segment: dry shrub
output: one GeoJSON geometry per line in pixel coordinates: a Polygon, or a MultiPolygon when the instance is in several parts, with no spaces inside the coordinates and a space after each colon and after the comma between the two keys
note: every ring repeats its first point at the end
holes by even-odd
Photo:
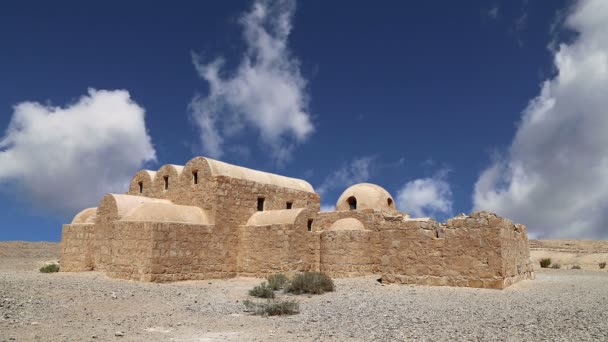
{"type": "Polygon", "coordinates": [[[547,268],[549,267],[551,263],[551,259],[549,258],[543,258],[539,261],[541,268],[547,268]]]}
{"type": "Polygon", "coordinates": [[[275,294],[273,290],[270,286],[268,286],[266,282],[263,282],[259,285],[254,287],[253,289],[249,290],[249,295],[260,298],[274,298],[275,294]]]}
{"type": "Polygon", "coordinates": [[[561,265],[559,264],[555,264],[551,265],[551,268],[554,269],[560,269],[561,267],[561,265]]]}
{"type": "Polygon", "coordinates": [[[607,263],[605,262],[600,262],[598,265],[600,269],[604,269],[605,268],[607,263]]]}
{"type": "Polygon", "coordinates": [[[42,273],[50,273],[59,272],[59,265],[53,263],[42,267],[38,270],[42,273]]]}
{"type": "Polygon", "coordinates": [[[294,276],[289,285],[285,288],[285,292],[296,294],[308,293],[311,294],[321,294],[334,291],[335,287],[332,279],[326,274],[318,272],[303,272],[294,276]]]}
{"type": "Polygon", "coordinates": [[[258,302],[247,300],[243,302],[247,311],[251,312],[255,315],[269,316],[282,315],[289,315],[299,313],[299,303],[294,300],[278,300],[272,299],[265,302],[258,302]]]}
{"type": "Polygon", "coordinates": [[[279,290],[285,288],[289,280],[287,276],[281,273],[277,273],[279,274],[274,274],[268,277],[267,279],[269,287],[273,290],[279,290]]]}
{"type": "Polygon", "coordinates": [[[571,269],[581,269],[581,266],[577,265],[574,265],[574,267],[573,265],[571,269]]]}

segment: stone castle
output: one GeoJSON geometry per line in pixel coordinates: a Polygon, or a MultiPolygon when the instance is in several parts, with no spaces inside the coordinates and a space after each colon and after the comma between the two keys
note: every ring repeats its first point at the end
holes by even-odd
{"type": "Polygon", "coordinates": [[[103,271],[111,277],[154,282],[251,276],[266,276],[277,272],[320,271],[335,277],[381,275],[384,282],[409,284],[463,286],[502,289],[517,281],[534,277],[525,227],[487,212],[459,215],[442,224],[428,218],[412,218],[396,209],[393,197],[380,186],[366,183],[351,186],[339,197],[334,212],[320,212],[320,197],[306,181],[258,171],[203,157],[194,157],[185,166],[164,165],[157,171],[142,170],[133,177],[127,194],[106,194],[97,207],[85,209],[76,215],[71,224],[63,225],[61,263],[62,271],[103,271]]]}

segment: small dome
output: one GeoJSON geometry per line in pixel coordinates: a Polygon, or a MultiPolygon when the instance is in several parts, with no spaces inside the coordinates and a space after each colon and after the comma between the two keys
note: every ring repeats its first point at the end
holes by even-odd
{"type": "Polygon", "coordinates": [[[365,228],[362,222],[357,219],[353,218],[346,218],[338,220],[332,224],[328,230],[328,231],[347,230],[365,230],[365,228]]]}
{"type": "Polygon", "coordinates": [[[88,208],[81,211],[76,215],[75,216],[72,221],[72,224],[95,223],[97,212],[97,207],[91,207],[93,208],[88,208]]]}
{"type": "Polygon", "coordinates": [[[393,198],[388,191],[377,185],[369,183],[359,183],[347,188],[342,194],[338,200],[336,206],[336,211],[342,211],[358,209],[391,210],[395,210],[395,204],[393,198]]]}

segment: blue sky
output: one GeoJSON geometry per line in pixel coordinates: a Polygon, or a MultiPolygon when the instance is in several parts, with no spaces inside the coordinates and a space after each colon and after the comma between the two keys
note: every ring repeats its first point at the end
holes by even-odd
{"type": "Polygon", "coordinates": [[[165,163],[183,164],[196,155],[210,156],[235,164],[306,179],[321,193],[323,207],[333,206],[340,193],[352,183],[365,181],[379,184],[392,193],[401,210],[442,220],[459,213],[485,208],[525,224],[534,237],[608,238],[605,222],[608,205],[608,149],[603,133],[608,127],[605,93],[608,45],[608,10],[604,1],[481,1],[465,2],[382,2],[374,4],[352,1],[273,1],[185,2],[169,7],[109,1],[84,5],[74,2],[3,5],[0,23],[0,214],[0,240],[59,240],[61,228],[79,209],[96,205],[103,192],[126,192],[125,182],[140,168],[156,169],[165,163]]]}

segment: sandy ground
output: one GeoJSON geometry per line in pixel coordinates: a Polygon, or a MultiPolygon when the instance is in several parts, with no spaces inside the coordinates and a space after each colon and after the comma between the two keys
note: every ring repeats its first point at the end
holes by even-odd
{"type": "MultiPolygon", "coordinates": [[[[393,341],[397,340],[438,341],[608,341],[608,272],[577,270],[541,270],[534,281],[523,281],[503,291],[465,288],[381,285],[372,277],[336,280],[337,291],[318,296],[296,296],[301,304],[301,313],[293,316],[263,318],[244,312],[243,300],[249,299],[246,291],[258,283],[259,279],[244,278],[164,284],[154,284],[110,279],[98,272],[42,274],[36,271],[38,266],[55,258],[57,254],[36,252],[33,257],[10,253],[0,254],[0,341],[268,341],[272,340],[325,341],[393,341]]],[[[0,250],[10,250],[0,242],[0,250]]]]}
{"type": "Polygon", "coordinates": [[[608,241],[604,240],[530,240],[531,259],[536,269],[540,268],[539,264],[539,260],[543,258],[550,258],[553,264],[559,264],[562,269],[570,269],[574,266],[579,266],[585,270],[593,270],[600,271],[599,262],[608,262],[608,241]]]}

